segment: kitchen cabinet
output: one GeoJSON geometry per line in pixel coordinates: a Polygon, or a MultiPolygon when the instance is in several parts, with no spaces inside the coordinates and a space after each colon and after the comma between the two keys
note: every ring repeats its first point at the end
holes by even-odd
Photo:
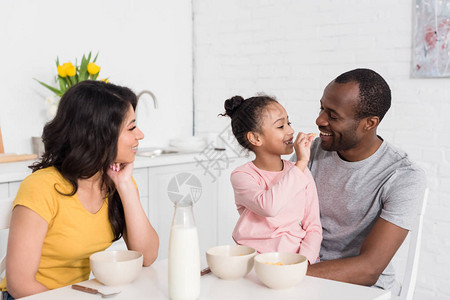
{"type": "MultiPolygon", "coordinates": [[[[142,168],[135,168],[134,177],[139,189],[141,202],[150,222],[157,232],[160,242],[158,259],[164,259],[168,257],[168,246],[171,226],[174,210],[174,203],[169,199],[168,189],[169,183],[173,178],[182,173],[193,174],[201,183],[201,195],[193,207],[195,220],[198,232],[201,255],[210,247],[223,244],[235,244],[230,235],[238,218],[238,214],[234,202],[234,194],[229,179],[233,169],[247,161],[248,159],[234,158],[229,161],[228,167],[215,174],[215,179],[197,162],[189,162],[142,168]]],[[[122,239],[114,244],[110,249],[127,249],[122,239]]]]}
{"type": "MultiPolygon", "coordinates": [[[[201,184],[201,193],[199,199],[193,206],[195,220],[199,235],[199,240],[201,252],[216,244],[217,240],[217,184],[212,182],[208,177],[204,176],[203,171],[194,163],[184,164],[169,166],[149,168],[149,190],[151,194],[149,198],[149,220],[155,227],[158,233],[160,240],[159,258],[163,259],[168,257],[168,246],[170,231],[174,210],[174,203],[169,199],[168,190],[169,182],[177,175],[183,173],[188,173],[198,178],[201,184]]],[[[180,193],[189,192],[186,188],[180,185],[180,193]]]]}
{"type": "MultiPolygon", "coordinates": [[[[139,168],[134,168],[133,173],[133,177],[135,180],[139,193],[141,203],[143,207],[144,211],[148,218],[148,204],[149,200],[148,193],[148,167],[141,167],[139,168]]],[[[111,250],[125,250],[128,248],[122,238],[112,244],[108,249],[111,250]]]]}
{"type": "Polygon", "coordinates": [[[8,198],[8,193],[9,195],[8,188],[8,183],[3,183],[1,184],[0,185],[0,199],[7,198],[8,198]]]}
{"type": "Polygon", "coordinates": [[[11,181],[13,182],[0,183],[0,201],[5,201],[9,198],[14,198],[19,188],[21,181],[11,181]]]}
{"type": "MultiPolygon", "coordinates": [[[[19,186],[21,181],[13,181],[11,182],[6,182],[0,183],[0,201],[12,201],[17,193],[18,189],[19,186]]],[[[0,259],[2,259],[6,254],[6,247],[8,236],[8,230],[0,230],[0,259]]]]}
{"type": "Polygon", "coordinates": [[[234,192],[230,182],[230,176],[232,171],[237,167],[249,161],[249,158],[237,158],[232,159],[230,162],[229,168],[226,169],[223,176],[218,179],[217,190],[218,211],[217,220],[218,227],[217,230],[218,234],[217,241],[217,245],[233,244],[235,243],[232,237],[232,232],[239,218],[234,199],[234,192]]]}
{"type": "MultiPolygon", "coordinates": [[[[158,259],[164,259],[168,257],[168,246],[174,209],[174,204],[170,199],[168,193],[169,182],[177,175],[183,173],[192,174],[199,179],[201,186],[201,194],[198,200],[194,205],[194,216],[199,235],[200,250],[202,255],[209,248],[216,245],[234,244],[231,235],[239,216],[234,201],[234,193],[230,181],[230,174],[236,167],[247,162],[249,158],[232,157],[228,161],[228,165],[224,168],[211,174],[213,170],[204,170],[205,163],[189,162],[138,169],[135,169],[134,177],[138,185],[142,204],[152,225],[158,233],[160,241],[159,254],[158,259]]],[[[118,245],[113,246],[118,249],[118,245]]],[[[122,243],[121,248],[125,247],[122,243]]]]}

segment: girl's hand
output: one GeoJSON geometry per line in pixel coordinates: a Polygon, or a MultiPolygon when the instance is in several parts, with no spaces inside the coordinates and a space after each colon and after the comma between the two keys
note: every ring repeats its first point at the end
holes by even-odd
{"type": "Polygon", "coordinates": [[[294,143],[294,148],[296,153],[297,159],[296,165],[303,171],[306,167],[309,161],[310,157],[310,148],[315,135],[315,134],[312,133],[306,134],[302,132],[299,132],[294,143]]]}
{"type": "Polygon", "coordinates": [[[118,188],[124,183],[127,183],[132,182],[133,167],[133,163],[125,164],[118,163],[114,163],[110,165],[110,167],[107,172],[108,176],[112,179],[117,189],[118,188]]]}

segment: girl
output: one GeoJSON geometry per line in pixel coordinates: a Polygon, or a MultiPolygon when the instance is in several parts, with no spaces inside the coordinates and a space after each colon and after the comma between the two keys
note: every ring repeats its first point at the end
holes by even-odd
{"type": "Polygon", "coordinates": [[[309,160],[311,143],[314,136],[310,134],[299,133],[294,141],[294,133],[285,110],[276,100],[267,96],[253,97],[245,100],[239,95],[225,101],[225,114],[231,118],[231,124],[233,133],[240,145],[254,152],[256,156],[254,160],[235,169],[230,176],[235,195],[235,201],[240,217],[233,231],[233,238],[236,243],[252,247],[261,253],[266,252],[292,252],[299,253],[305,256],[311,264],[318,260],[322,235],[316,186],[307,165],[309,160]],[[281,155],[292,154],[294,147],[298,158],[295,163],[281,159],[281,155]]]}
{"type": "Polygon", "coordinates": [[[44,127],[43,136],[45,151],[40,161],[31,166],[33,173],[23,181],[15,198],[10,227],[6,264],[6,279],[0,285],[6,299],[22,297],[87,280],[90,274],[89,255],[104,250],[123,236],[128,248],[143,253],[145,267],[151,264],[157,257],[159,242],[157,234],[149,222],[140,203],[138,191],[132,177],[134,159],[139,142],[144,136],[135,123],[136,96],[130,89],[98,81],[83,81],[70,88],[62,97],[55,118],[44,127]]]}

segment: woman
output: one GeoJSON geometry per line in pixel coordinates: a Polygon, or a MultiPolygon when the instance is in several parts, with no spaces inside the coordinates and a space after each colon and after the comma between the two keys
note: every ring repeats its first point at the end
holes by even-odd
{"type": "Polygon", "coordinates": [[[43,136],[45,152],[40,161],[31,166],[33,173],[22,182],[15,200],[11,221],[6,262],[6,278],[0,286],[6,297],[23,297],[89,279],[90,274],[89,255],[104,250],[123,236],[128,248],[143,253],[145,267],[151,265],[157,257],[159,242],[157,234],[147,219],[140,202],[137,188],[132,177],[134,159],[139,142],[144,134],[137,128],[135,118],[136,96],[130,89],[98,81],[83,81],[69,89],[62,97],[55,118],[44,127],[43,136]]]}

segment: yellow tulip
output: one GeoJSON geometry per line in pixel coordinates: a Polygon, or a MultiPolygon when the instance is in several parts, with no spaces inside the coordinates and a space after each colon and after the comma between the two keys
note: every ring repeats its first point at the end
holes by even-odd
{"type": "Polygon", "coordinates": [[[98,73],[99,73],[100,69],[100,67],[94,63],[93,64],[92,62],[87,65],[87,70],[90,75],[94,75],[98,73]]]}
{"type": "Polygon", "coordinates": [[[75,76],[76,72],[76,68],[75,67],[72,63],[68,62],[69,63],[64,63],[63,66],[65,69],[67,75],[70,76],[75,76]]]}
{"type": "Polygon", "coordinates": [[[60,65],[58,65],[57,69],[59,76],[64,78],[65,77],[67,76],[66,70],[65,70],[64,66],[60,65]]]}
{"type": "Polygon", "coordinates": [[[109,82],[108,78],[103,78],[105,79],[100,79],[100,81],[102,81],[106,83],[110,83],[109,82]]]}

